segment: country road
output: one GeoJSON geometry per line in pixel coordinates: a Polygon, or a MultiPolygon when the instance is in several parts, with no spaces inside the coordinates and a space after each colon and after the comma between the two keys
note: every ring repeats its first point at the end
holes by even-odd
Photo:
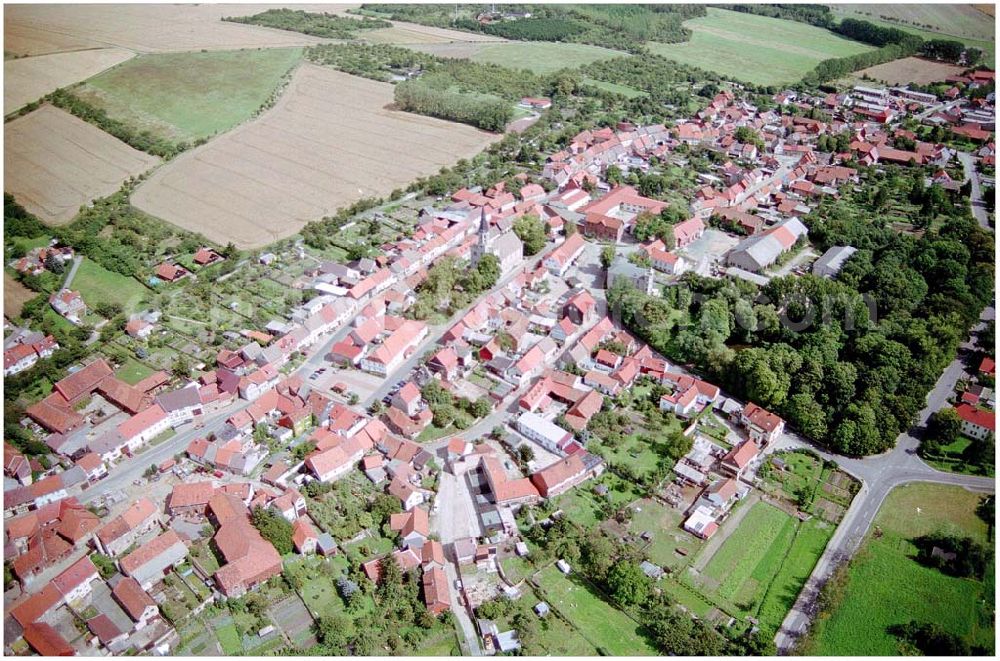
{"type": "Polygon", "coordinates": [[[970,201],[972,214],[983,229],[990,229],[988,218],[988,214],[982,196],[982,189],[980,180],[975,168],[975,160],[971,153],[959,151],[957,155],[963,167],[965,177],[965,181],[971,181],[971,188],[970,201]]]}
{"type": "MultiPolygon", "coordinates": [[[[948,398],[959,379],[968,376],[962,358],[958,357],[947,366],[928,395],[926,407],[918,414],[916,424],[898,437],[894,449],[881,455],[863,458],[851,458],[825,452],[802,438],[788,433],[779,445],[767,451],[800,447],[811,448],[824,458],[833,461],[862,482],[862,486],[819,560],[775,638],[779,655],[791,653],[798,639],[806,632],[816,609],[816,598],[822,586],[836,567],[850,558],[860,547],[882,503],[894,487],[913,482],[949,484],[984,493],[995,493],[995,479],[944,472],[930,467],[916,455],[920,440],[912,434],[916,429],[923,428],[932,414],[948,404],[948,398]]],[[[974,331],[981,329],[985,321],[995,318],[995,308],[991,306],[984,310],[974,331]]],[[[971,341],[966,341],[961,348],[971,348],[971,341]]]]}

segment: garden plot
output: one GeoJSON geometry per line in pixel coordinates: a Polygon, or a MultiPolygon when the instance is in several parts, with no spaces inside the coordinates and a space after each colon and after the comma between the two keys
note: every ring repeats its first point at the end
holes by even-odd
{"type": "Polygon", "coordinates": [[[196,230],[222,245],[230,241],[242,248],[258,247],[293,234],[305,225],[361,198],[387,194],[421,176],[427,176],[463,157],[469,158],[500,137],[466,126],[386,108],[393,103],[392,86],[313,65],[300,66],[283,96],[271,111],[202,147],[186,153],[159,170],[138,189],[132,200],[137,207],[186,229],[196,230]]]}

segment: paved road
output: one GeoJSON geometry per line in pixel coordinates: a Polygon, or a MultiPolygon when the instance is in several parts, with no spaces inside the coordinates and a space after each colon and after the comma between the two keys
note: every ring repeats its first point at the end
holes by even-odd
{"type": "Polygon", "coordinates": [[[990,229],[988,218],[988,214],[982,196],[982,190],[980,180],[978,174],[975,170],[975,160],[971,153],[965,152],[958,152],[958,157],[963,166],[966,181],[971,181],[972,187],[970,199],[972,213],[981,226],[986,229],[990,229]]]}
{"type": "MultiPolygon", "coordinates": [[[[954,485],[985,493],[995,493],[995,478],[955,474],[936,470],[922,461],[916,453],[920,441],[912,432],[925,426],[931,414],[947,405],[958,379],[968,376],[961,358],[956,358],[946,368],[927,397],[927,405],[919,414],[913,428],[899,435],[895,447],[889,452],[869,458],[849,458],[822,451],[795,434],[786,434],[784,439],[769,451],[794,447],[810,447],[823,457],[834,461],[862,482],[862,486],[834,534],[791,610],[787,615],[775,639],[779,654],[788,654],[798,638],[806,631],[815,612],[816,598],[820,589],[835,568],[851,557],[859,548],[883,501],[894,487],[913,482],[927,482],[954,485]]],[[[992,306],[983,311],[980,322],[973,330],[982,329],[983,321],[995,318],[995,310],[992,306]]],[[[967,340],[961,347],[968,350],[973,344],[967,340]]]]}

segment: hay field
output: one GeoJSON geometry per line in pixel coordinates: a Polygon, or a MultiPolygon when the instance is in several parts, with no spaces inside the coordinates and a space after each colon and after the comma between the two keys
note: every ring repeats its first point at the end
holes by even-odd
{"type": "Polygon", "coordinates": [[[912,57],[908,57],[877,65],[854,73],[852,78],[859,78],[866,74],[871,78],[892,85],[898,85],[912,83],[925,84],[944,81],[948,76],[960,74],[965,68],[964,67],[912,57]]]}
{"type": "Polygon", "coordinates": [[[315,11],[334,11],[348,8],[319,5],[179,5],[157,4],[136,5],[92,4],[68,5],[9,4],[4,6],[4,48],[6,52],[33,55],[86,48],[117,46],[141,52],[159,52],[207,49],[212,50],[229,50],[241,48],[302,46],[320,43],[324,40],[298,33],[220,21],[223,16],[238,16],[258,13],[272,7],[285,7],[315,11]]]}
{"type": "Polygon", "coordinates": [[[908,3],[904,4],[868,4],[830,5],[837,15],[869,19],[875,18],[957,37],[981,40],[992,40],[995,34],[995,24],[990,15],[971,4],[927,4],[908,3]]]}
{"type": "Polygon", "coordinates": [[[307,222],[329,215],[363,197],[384,195],[418,177],[430,175],[461,158],[470,158],[500,136],[455,123],[386,109],[393,101],[392,86],[306,63],[297,70],[286,92],[272,110],[199,148],[183,154],[153,174],[133,195],[132,203],[144,211],[223,244],[231,241],[243,249],[262,246],[297,232],[307,222]]]}
{"type": "Polygon", "coordinates": [[[367,31],[360,37],[365,41],[372,43],[385,43],[399,45],[446,44],[456,43],[461,44],[478,44],[505,43],[506,39],[490,35],[454,30],[398,21],[391,21],[394,27],[367,31]]]}
{"type": "Polygon", "coordinates": [[[53,54],[4,61],[4,115],[9,114],[55,90],[84,80],[133,57],[133,52],[118,48],[105,48],[53,54]]]}
{"type": "Polygon", "coordinates": [[[796,82],[823,60],[874,50],[871,46],[841,37],[828,30],[793,21],[724,10],[709,7],[706,16],[685,21],[683,25],[693,31],[689,42],[673,44],[650,42],[648,46],[651,52],[685,64],[696,66],[736,80],[765,85],[775,85],[796,82]]]}
{"type": "Polygon", "coordinates": [[[116,191],[128,177],[142,173],[159,163],[158,158],[136,150],[97,128],[53,106],[45,105],[30,113],[6,123],[4,129],[5,140],[4,161],[5,175],[4,190],[14,195],[19,203],[46,223],[56,225],[67,223],[75,216],[81,206],[96,198],[106,196],[116,191]]]}

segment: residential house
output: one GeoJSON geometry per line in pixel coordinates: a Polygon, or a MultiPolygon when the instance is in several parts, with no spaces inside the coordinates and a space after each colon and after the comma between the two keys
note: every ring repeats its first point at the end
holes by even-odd
{"type": "Polygon", "coordinates": [[[123,574],[135,579],[143,589],[147,590],[160,581],[168,573],[183,562],[188,555],[188,548],[175,531],[168,530],[124,557],[119,564],[123,574]]]}

